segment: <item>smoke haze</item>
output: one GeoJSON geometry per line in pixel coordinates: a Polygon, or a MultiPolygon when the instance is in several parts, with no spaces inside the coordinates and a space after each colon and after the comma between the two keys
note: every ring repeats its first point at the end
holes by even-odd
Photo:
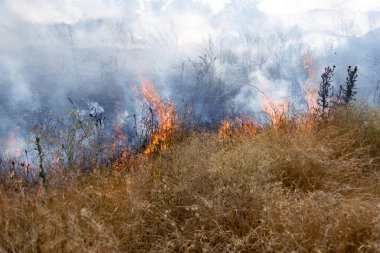
{"type": "Polygon", "coordinates": [[[113,120],[116,105],[120,107],[125,125],[131,124],[131,115],[139,113],[139,98],[130,88],[138,85],[143,80],[149,80],[154,83],[161,96],[171,98],[180,112],[184,103],[189,104],[199,122],[213,122],[237,114],[260,114],[263,97],[252,85],[264,92],[269,98],[293,103],[294,110],[300,110],[306,106],[303,100],[305,87],[310,83],[308,72],[304,66],[304,56],[310,53],[315,59],[316,83],[325,66],[337,65],[334,83],[336,87],[345,82],[347,65],[357,65],[359,69],[358,98],[372,102],[376,86],[380,79],[380,2],[372,0],[297,1],[267,0],[203,0],[182,1],[168,0],[93,0],[89,1],[59,0],[1,0],[0,5],[0,136],[15,135],[18,142],[30,126],[42,122],[45,114],[51,111],[62,114],[72,107],[67,98],[71,97],[80,110],[87,110],[90,104],[96,102],[102,107],[110,126],[113,120]]]}

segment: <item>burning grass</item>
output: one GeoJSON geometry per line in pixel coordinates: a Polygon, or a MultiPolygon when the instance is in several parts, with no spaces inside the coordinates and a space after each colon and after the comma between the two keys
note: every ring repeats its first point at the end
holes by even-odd
{"type": "Polygon", "coordinates": [[[305,93],[305,98],[307,102],[308,108],[309,111],[313,111],[317,108],[318,92],[318,84],[315,80],[315,61],[313,55],[310,53],[304,56],[304,69],[307,70],[309,77],[309,83],[306,87],[304,91],[305,93]]]}
{"type": "Polygon", "coordinates": [[[113,173],[112,169],[101,169],[88,173],[54,171],[47,177],[52,178],[46,191],[42,186],[26,188],[18,184],[0,186],[0,252],[136,252],[140,251],[163,252],[278,252],[375,252],[380,250],[380,112],[366,108],[348,107],[336,111],[323,124],[315,122],[310,128],[294,128],[294,121],[289,120],[280,128],[273,125],[260,128],[238,120],[225,122],[218,134],[208,132],[193,133],[179,141],[174,138],[171,145],[152,156],[143,155],[129,160],[127,165],[136,168],[130,173],[113,173]]]}
{"type": "MultiPolygon", "coordinates": [[[[145,102],[147,102],[153,118],[154,116],[157,117],[156,122],[157,122],[156,126],[151,126],[151,137],[144,151],[144,154],[151,154],[157,151],[166,150],[169,146],[169,144],[172,140],[172,136],[173,132],[176,128],[177,124],[174,107],[171,101],[167,99],[167,103],[164,103],[156,91],[153,84],[145,81],[141,83],[141,94],[145,102]]],[[[154,119],[151,120],[154,122],[154,119]]]]}

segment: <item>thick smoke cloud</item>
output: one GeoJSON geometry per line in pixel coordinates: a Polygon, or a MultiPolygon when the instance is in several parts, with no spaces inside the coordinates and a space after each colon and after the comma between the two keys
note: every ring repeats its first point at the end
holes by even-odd
{"type": "Polygon", "coordinates": [[[62,114],[71,107],[67,97],[71,97],[81,109],[86,109],[89,103],[96,102],[103,107],[110,123],[117,104],[125,118],[124,123],[128,125],[128,116],[138,113],[138,99],[130,87],[146,79],[155,83],[161,95],[171,97],[180,111],[183,102],[191,105],[199,121],[210,122],[239,113],[260,113],[263,96],[249,85],[255,85],[273,99],[297,101],[308,81],[308,76],[303,65],[303,55],[311,52],[315,57],[315,70],[317,79],[324,67],[330,65],[337,65],[336,86],[344,82],[347,65],[359,65],[359,97],[370,100],[380,76],[378,69],[380,63],[379,50],[380,4],[376,1],[343,0],[325,1],[298,1],[260,0],[201,1],[149,0],[142,1],[132,0],[55,1],[47,0],[0,0],[0,100],[1,136],[8,136],[17,125],[21,126],[20,135],[25,134],[28,127],[43,120],[44,114],[52,110],[62,114]],[[202,74],[207,66],[207,75],[202,74]]]}

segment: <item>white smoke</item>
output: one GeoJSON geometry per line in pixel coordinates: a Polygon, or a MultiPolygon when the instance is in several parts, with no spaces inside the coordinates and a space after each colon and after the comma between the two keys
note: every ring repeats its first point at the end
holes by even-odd
{"type": "Polygon", "coordinates": [[[337,65],[336,85],[343,83],[347,65],[359,65],[359,96],[369,95],[380,77],[378,72],[367,70],[370,64],[367,58],[377,51],[379,46],[380,4],[373,0],[296,1],[268,0],[194,0],[190,1],[162,0],[96,0],[92,1],[56,0],[5,0],[0,2],[0,106],[0,117],[8,126],[1,126],[1,131],[7,131],[12,124],[14,112],[24,111],[37,114],[46,109],[64,110],[70,107],[66,97],[71,95],[80,108],[87,107],[86,101],[96,101],[103,106],[104,113],[114,113],[113,104],[116,100],[120,103],[122,111],[128,111],[129,115],[136,113],[136,97],[129,87],[138,84],[141,79],[149,79],[156,83],[159,93],[180,100],[194,83],[184,81],[186,74],[182,67],[189,57],[194,63],[201,56],[209,38],[213,38],[219,58],[215,64],[217,78],[222,79],[231,92],[232,99],[224,100],[232,103],[223,107],[241,106],[250,111],[260,110],[261,98],[249,85],[253,83],[274,99],[287,99],[293,95],[294,87],[304,85],[307,79],[303,66],[302,56],[310,50],[316,57],[316,79],[326,65],[337,65]],[[184,78],[180,81],[172,77],[173,73],[184,78]]]}

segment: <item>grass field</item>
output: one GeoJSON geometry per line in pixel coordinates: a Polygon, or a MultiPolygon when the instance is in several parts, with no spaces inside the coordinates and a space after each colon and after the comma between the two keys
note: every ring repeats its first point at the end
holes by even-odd
{"type": "Polygon", "coordinates": [[[208,131],[187,133],[170,145],[167,150],[149,155],[140,154],[139,158],[128,164],[127,173],[106,168],[89,173],[70,171],[51,171],[48,175],[49,186],[22,187],[16,182],[2,183],[0,189],[0,252],[282,252],[380,252],[380,112],[373,109],[358,107],[348,107],[336,111],[325,122],[315,123],[311,128],[296,128],[290,120],[279,127],[262,127],[254,134],[238,135],[234,133],[224,138],[208,131]]]}

